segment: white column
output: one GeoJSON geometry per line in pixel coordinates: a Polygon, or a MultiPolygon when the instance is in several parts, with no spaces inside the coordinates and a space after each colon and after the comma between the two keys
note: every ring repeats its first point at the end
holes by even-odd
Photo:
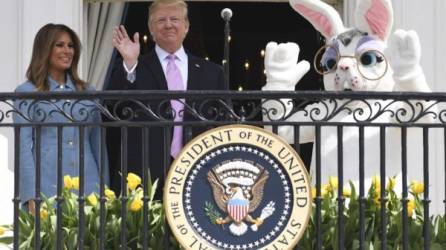
{"type": "MultiPolygon", "coordinates": [[[[19,11],[20,1],[11,0],[7,0],[1,2],[0,13],[0,26],[3,33],[0,46],[0,92],[9,92],[13,91],[19,80],[19,74],[18,65],[20,60],[18,56],[19,46],[20,48],[18,29],[20,24],[19,11]]],[[[13,193],[13,155],[13,128],[0,128],[0,191],[0,205],[1,211],[0,220],[0,224],[12,223],[13,218],[13,205],[12,201],[13,193]]],[[[4,105],[0,105],[2,111],[9,109],[4,105]]],[[[1,122],[8,122],[8,119],[1,122]]]]}
{"type": "Polygon", "coordinates": [[[22,5],[20,11],[22,25],[17,32],[23,36],[18,40],[22,42],[21,50],[19,55],[22,60],[20,66],[19,64],[21,76],[24,76],[31,57],[32,45],[35,35],[42,26],[48,23],[59,23],[67,25],[71,28],[82,38],[82,29],[83,27],[82,22],[83,0],[66,0],[62,1],[58,0],[20,0],[22,5]]]}

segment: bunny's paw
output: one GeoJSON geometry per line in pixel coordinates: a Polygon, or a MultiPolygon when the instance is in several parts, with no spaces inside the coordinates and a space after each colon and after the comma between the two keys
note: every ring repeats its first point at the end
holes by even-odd
{"type": "Polygon", "coordinates": [[[412,74],[417,71],[420,67],[420,63],[421,51],[419,37],[415,31],[407,31],[399,29],[395,31],[393,35],[390,38],[388,50],[389,60],[390,65],[393,70],[395,77],[402,78],[412,74]]]}
{"type": "Polygon", "coordinates": [[[266,90],[294,90],[296,84],[308,71],[310,67],[309,63],[306,61],[302,61],[298,63],[298,58],[300,50],[298,45],[295,43],[284,43],[278,44],[274,42],[267,43],[265,54],[265,67],[267,84],[261,89],[266,90]]]}

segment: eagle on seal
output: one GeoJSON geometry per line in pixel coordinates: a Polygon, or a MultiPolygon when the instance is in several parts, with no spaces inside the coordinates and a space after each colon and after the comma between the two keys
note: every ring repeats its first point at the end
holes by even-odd
{"type": "MultiPolygon", "coordinates": [[[[255,169],[257,173],[253,173],[247,169],[244,170],[225,167],[221,172],[217,167],[208,172],[207,179],[211,185],[214,199],[220,210],[228,215],[224,218],[220,218],[216,219],[215,223],[220,225],[232,222],[229,228],[232,234],[239,236],[243,235],[247,230],[247,226],[244,221],[260,227],[264,220],[260,217],[255,219],[249,214],[256,210],[262,201],[264,190],[264,186],[269,176],[269,172],[262,167],[249,164],[249,170],[255,169]]],[[[246,161],[242,163],[246,166],[246,161]]],[[[220,170],[222,169],[220,165],[220,170]]]]}

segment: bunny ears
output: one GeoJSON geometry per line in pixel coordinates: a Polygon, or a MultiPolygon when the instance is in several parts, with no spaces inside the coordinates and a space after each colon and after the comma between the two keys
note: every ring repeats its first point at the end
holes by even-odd
{"type": "Polygon", "coordinates": [[[341,33],[345,30],[341,19],[339,15],[336,10],[324,3],[318,0],[290,0],[290,3],[293,9],[294,9],[300,14],[308,20],[315,28],[317,30],[323,34],[325,38],[330,38],[341,33]]]}
{"type": "Polygon", "coordinates": [[[392,28],[393,22],[393,11],[392,6],[390,0],[363,0],[358,3],[356,10],[356,24],[359,29],[368,31],[370,34],[378,36],[382,40],[387,40],[390,34],[392,28]]]}
{"type": "MultiPolygon", "coordinates": [[[[384,41],[388,39],[393,23],[393,11],[390,0],[358,0],[356,10],[356,25],[359,30],[367,32],[371,35],[376,37],[384,41]]],[[[290,4],[294,10],[295,10],[309,21],[325,38],[329,39],[340,34],[346,30],[339,15],[336,10],[329,5],[319,0],[290,0],[290,4]]]]}

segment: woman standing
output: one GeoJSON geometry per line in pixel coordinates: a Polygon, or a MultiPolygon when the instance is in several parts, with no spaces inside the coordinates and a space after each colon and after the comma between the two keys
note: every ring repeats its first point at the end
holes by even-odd
{"type": "MultiPolygon", "coordinates": [[[[62,162],[62,175],[79,176],[79,160],[80,150],[83,146],[84,162],[84,189],[86,195],[95,192],[99,193],[100,168],[101,135],[99,126],[85,126],[83,130],[83,144],[79,146],[81,139],[79,126],[67,126],[73,121],[96,123],[100,122],[100,113],[93,101],[85,100],[59,100],[17,100],[14,104],[19,113],[15,113],[13,118],[15,123],[41,122],[46,123],[63,123],[61,144],[62,162]]],[[[79,39],[73,30],[63,24],[47,24],[40,29],[35,37],[31,61],[26,74],[28,81],[16,87],[16,92],[67,92],[95,90],[80,79],[77,72],[81,46],[79,39]]],[[[21,126],[20,131],[20,196],[22,203],[27,203],[30,211],[34,211],[34,198],[36,194],[36,155],[40,154],[41,183],[40,190],[47,198],[57,194],[57,179],[58,173],[57,168],[58,144],[57,127],[43,124],[38,132],[34,126],[21,126]],[[36,140],[40,134],[40,151],[36,152],[36,140]]],[[[108,184],[108,166],[106,160],[103,168],[105,184],[108,184]]]]}

